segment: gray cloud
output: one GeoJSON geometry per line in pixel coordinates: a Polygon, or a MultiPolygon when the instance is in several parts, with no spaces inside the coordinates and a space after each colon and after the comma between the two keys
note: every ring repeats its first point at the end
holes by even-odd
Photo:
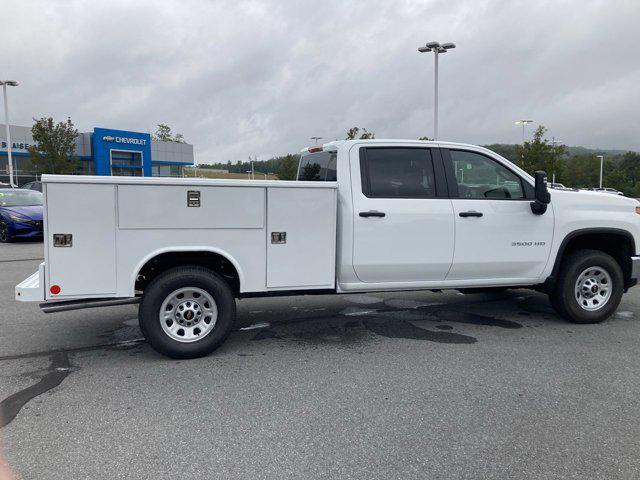
{"type": "Polygon", "coordinates": [[[11,21],[0,32],[1,76],[20,80],[21,86],[11,90],[12,123],[31,124],[31,118],[48,114],[61,119],[70,115],[81,131],[97,126],[152,132],[159,121],[170,125],[194,144],[198,162],[237,160],[256,154],[262,158],[300,150],[314,134],[329,139],[342,138],[348,126],[365,126],[380,138],[432,135],[433,57],[417,53],[416,48],[428,40],[455,41],[459,48],[441,57],[440,138],[471,143],[518,142],[521,134],[512,121],[525,116],[549,127],[550,133],[570,145],[639,149],[640,63],[635,49],[640,40],[640,4],[637,0],[601,1],[388,1],[349,2],[247,1],[226,2],[184,1],[72,1],[58,2],[19,0],[3,4],[3,12],[11,21]]]}

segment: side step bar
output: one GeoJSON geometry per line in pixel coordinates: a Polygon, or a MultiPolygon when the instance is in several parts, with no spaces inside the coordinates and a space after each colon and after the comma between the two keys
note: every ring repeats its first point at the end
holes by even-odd
{"type": "Polygon", "coordinates": [[[98,298],[73,300],[54,302],[48,302],[40,303],[39,306],[44,313],[52,313],[82,309],[104,307],[134,304],[140,303],[141,297],[130,297],[126,298],[98,298]]]}

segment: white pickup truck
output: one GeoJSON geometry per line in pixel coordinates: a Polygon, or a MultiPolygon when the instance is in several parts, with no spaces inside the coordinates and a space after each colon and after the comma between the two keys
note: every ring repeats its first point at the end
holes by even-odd
{"type": "Polygon", "coordinates": [[[267,181],[43,175],[45,258],[38,271],[15,288],[17,301],[39,301],[46,312],[138,302],[141,331],[155,350],[172,357],[187,358],[207,355],[223,343],[234,325],[235,299],[252,296],[449,289],[468,291],[525,286],[547,292],[557,313],[575,323],[597,323],[615,312],[624,291],[636,284],[640,269],[637,246],[640,242],[640,204],[636,200],[591,192],[547,189],[544,172],[537,172],[534,178],[499,155],[480,147],[455,143],[393,140],[335,141],[302,151],[297,181],[267,181]]]}

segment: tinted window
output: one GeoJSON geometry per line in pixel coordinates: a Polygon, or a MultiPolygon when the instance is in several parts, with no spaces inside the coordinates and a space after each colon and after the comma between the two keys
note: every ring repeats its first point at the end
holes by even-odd
{"type": "Polygon", "coordinates": [[[410,148],[367,148],[361,158],[361,169],[363,192],[367,197],[398,198],[435,198],[435,176],[430,151],[426,149],[410,148]]]}
{"type": "Polygon", "coordinates": [[[459,197],[464,198],[518,199],[525,198],[520,178],[504,166],[490,158],[473,152],[450,150],[456,180],[458,185],[459,197]]]}
{"type": "Polygon", "coordinates": [[[336,168],[337,152],[333,151],[325,151],[321,152],[313,153],[301,157],[300,164],[300,168],[298,174],[298,180],[311,181],[336,181],[337,177],[336,172],[336,168]]]}

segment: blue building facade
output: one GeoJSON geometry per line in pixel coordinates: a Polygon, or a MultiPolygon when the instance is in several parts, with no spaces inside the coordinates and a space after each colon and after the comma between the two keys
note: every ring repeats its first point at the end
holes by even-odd
{"type": "Polygon", "coordinates": [[[99,128],[95,128],[92,137],[92,143],[94,167],[94,174],[99,175],[151,176],[152,175],[151,135],[144,133],[99,128]]]}
{"type": "MultiPolygon", "coordinates": [[[[92,132],[80,133],[76,140],[75,154],[80,161],[78,173],[93,175],[142,176],[182,176],[184,167],[194,165],[193,145],[185,143],[158,141],[151,138],[151,134],[147,133],[96,127],[92,132]]],[[[28,148],[36,144],[31,135],[31,128],[11,125],[12,156],[19,185],[33,179],[38,173],[30,168],[28,148]]],[[[0,182],[8,180],[7,144],[4,125],[0,125],[0,182]]]]}

